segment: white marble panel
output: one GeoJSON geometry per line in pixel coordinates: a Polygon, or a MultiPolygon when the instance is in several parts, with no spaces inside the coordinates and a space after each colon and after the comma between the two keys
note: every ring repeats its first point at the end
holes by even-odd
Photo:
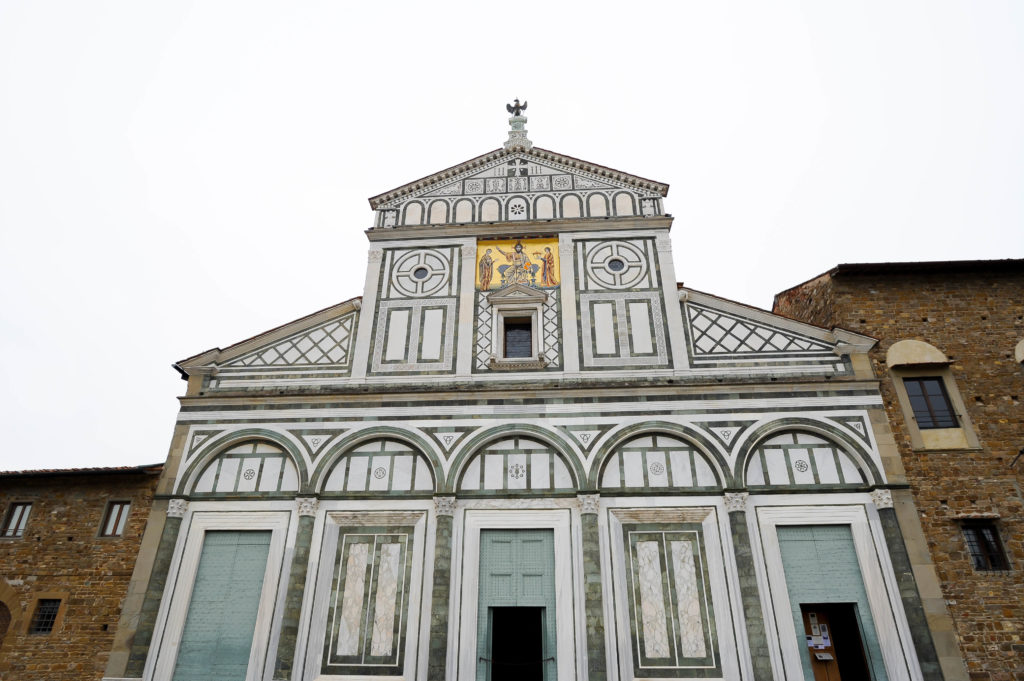
{"type": "Polygon", "coordinates": [[[500,455],[485,454],[481,456],[484,460],[484,489],[502,489],[505,483],[504,464],[504,457],[500,455]]]}
{"type": "Polygon", "coordinates": [[[410,310],[390,310],[387,319],[387,341],[384,359],[390,361],[395,360],[400,361],[406,359],[408,328],[410,310]]]}
{"type": "Polygon", "coordinates": [[[623,461],[624,487],[643,487],[644,483],[643,468],[643,458],[641,452],[632,451],[622,452],[623,461]]]}
{"type": "Polygon", "coordinates": [[[369,491],[386,491],[388,488],[389,474],[392,463],[392,457],[389,455],[380,455],[371,457],[370,467],[369,486],[369,491]]]}
{"type": "Polygon", "coordinates": [[[594,303],[593,308],[595,350],[596,354],[616,354],[615,344],[616,336],[614,324],[614,305],[610,303],[594,303]]]}
{"type": "Polygon", "coordinates": [[[278,481],[281,476],[281,467],[284,462],[282,458],[269,458],[264,460],[262,475],[260,479],[259,491],[276,491],[278,488],[278,481]]]}
{"type": "Polygon", "coordinates": [[[481,457],[477,456],[472,459],[468,465],[463,475],[460,488],[466,490],[475,490],[479,489],[480,468],[480,463],[481,457]]]}
{"type": "Polygon", "coordinates": [[[410,490],[412,486],[412,475],[415,458],[411,455],[396,455],[392,461],[392,482],[391,487],[392,491],[401,491],[410,490]]]}
{"type": "Polygon", "coordinates": [[[284,469],[280,486],[280,491],[293,491],[298,490],[299,485],[297,469],[291,460],[286,459],[283,461],[284,469]]]}
{"type": "Polygon", "coordinates": [[[423,315],[421,338],[421,348],[420,361],[441,360],[442,337],[444,310],[440,309],[425,309],[423,315]]]}
{"type": "Polygon", "coordinates": [[[420,459],[416,463],[415,482],[415,489],[419,491],[428,491],[434,489],[434,485],[430,470],[424,460],[420,459]]]}
{"type": "Polygon", "coordinates": [[[229,492],[234,490],[235,485],[235,481],[239,466],[239,459],[225,458],[221,462],[220,472],[216,488],[216,492],[229,492]]]}
{"type": "MultiPolygon", "coordinates": [[[[390,440],[385,440],[382,452],[383,451],[390,452],[409,452],[410,450],[409,446],[400,441],[390,440]]],[[[366,449],[369,451],[378,451],[379,441],[371,443],[371,446],[366,449]]]]}
{"type": "Polygon", "coordinates": [[[217,465],[210,465],[205,470],[195,486],[195,492],[213,492],[213,484],[216,473],[217,465]]]}
{"type": "Polygon", "coordinates": [[[527,455],[520,453],[508,455],[508,471],[507,488],[511,490],[522,490],[527,488],[527,455]]]}
{"type": "Polygon", "coordinates": [[[604,470],[601,485],[604,487],[615,488],[619,487],[621,483],[620,479],[619,460],[619,453],[611,456],[604,470]]]}
{"type": "Polygon", "coordinates": [[[842,471],[846,484],[855,484],[859,482],[863,482],[863,477],[849,456],[842,452],[839,452],[839,458],[842,471]]]}
{"type": "Polygon", "coordinates": [[[241,492],[250,492],[255,491],[258,478],[261,466],[261,459],[253,457],[248,457],[241,460],[241,475],[239,475],[236,491],[241,492]],[[248,471],[252,471],[248,478],[246,480],[248,471]]]}
{"type": "Polygon", "coordinates": [[[368,557],[368,544],[361,543],[351,545],[345,568],[345,585],[342,597],[341,612],[338,622],[338,635],[336,649],[338,655],[355,655],[359,653],[360,631],[364,609],[364,589],[366,568],[368,557]]]}
{"type": "Polygon", "coordinates": [[[557,455],[554,460],[554,484],[555,488],[564,489],[573,487],[573,481],[566,465],[557,455]]]}
{"type": "Polygon", "coordinates": [[[696,485],[704,487],[717,485],[713,470],[704,458],[700,456],[695,456],[694,459],[696,485]]]}
{"type": "Polygon", "coordinates": [[[345,471],[346,471],[349,459],[344,458],[336,464],[324,486],[325,491],[341,491],[344,480],[345,471]]]}
{"type": "Polygon", "coordinates": [[[765,485],[764,472],[760,462],[760,458],[755,452],[755,454],[749,463],[746,476],[746,484],[750,486],[765,485]]]}
{"type": "Polygon", "coordinates": [[[642,627],[645,656],[652,659],[670,657],[669,640],[666,623],[666,614],[660,562],[660,544],[655,541],[641,541],[636,543],[636,550],[640,607],[640,618],[642,627]]]}
{"type": "Polygon", "coordinates": [[[764,457],[767,468],[767,474],[768,480],[771,485],[789,485],[789,476],[784,454],[781,450],[764,448],[764,457]]]}
{"type": "Polygon", "coordinates": [[[544,453],[532,453],[530,456],[530,467],[531,489],[549,489],[551,486],[551,478],[549,466],[550,454],[544,453]]]}
{"type": "Polygon", "coordinates": [[[651,451],[647,453],[646,462],[648,473],[649,487],[665,487],[669,485],[669,473],[666,464],[665,452],[661,451],[651,451]]]}
{"type": "Polygon", "coordinates": [[[672,475],[672,485],[678,487],[689,487],[693,486],[693,473],[690,466],[689,452],[682,450],[671,450],[669,453],[670,468],[672,475]]]}
{"type": "Polygon", "coordinates": [[[628,304],[628,311],[630,327],[632,338],[633,352],[639,354],[649,354],[654,352],[653,337],[651,329],[650,309],[647,303],[633,302],[628,304]]]}
{"type": "Polygon", "coordinates": [[[670,541],[673,564],[673,569],[677,600],[678,620],[681,639],[681,650],[684,657],[704,657],[706,652],[701,611],[701,595],[698,590],[698,584],[692,543],[684,541],[670,541]]]}
{"type": "Polygon", "coordinates": [[[814,477],[811,458],[811,451],[809,447],[808,449],[791,449],[789,453],[794,484],[799,485],[814,485],[814,477]]]}
{"type": "Polygon", "coordinates": [[[814,448],[813,452],[814,458],[817,468],[820,483],[825,484],[839,484],[839,477],[832,448],[814,448]]]}
{"type": "Polygon", "coordinates": [[[348,491],[366,491],[366,477],[369,458],[362,456],[352,456],[349,461],[349,470],[348,479],[346,487],[348,491]]]}
{"type": "Polygon", "coordinates": [[[371,642],[371,655],[378,656],[390,655],[393,647],[394,625],[398,595],[399,561],[401,545],[397,543],[388,543],[381,546],[376,587],[373,632],[371,642]]]}

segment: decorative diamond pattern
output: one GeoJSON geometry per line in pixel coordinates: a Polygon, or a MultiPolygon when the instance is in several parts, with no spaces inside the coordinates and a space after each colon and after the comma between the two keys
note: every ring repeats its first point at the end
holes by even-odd
{"type": "Polygon", "coordinates": [[[688,308],[693,338],[693,344],[697,354],[712,355],[750,353],[830,352],[832,348],[828,345],[816,340],[788,333],[716,311],[690,304],[688,308]]]}
{"type": "Polygon", "coordinates": [[[326,365],[347,364],[353,327],[356,315],[349,314],[339,319],[333,320],[264,348],[259,349],[234,360],[226,365],[232,367],[326,365]]]}
{"type": "Polygon", "coordinates": [[[487,369],[489,358],[491,353],[492,343],[491,335],[492,331],[492,309],[486,297],[485,293],[478,293],[477,333],[476,354],[477,369],[487,369]]]}
{"type": "Polygon", "coordinates": [[[558,367],[560,355],[559,319],[558,302],[552,298],[543,306],[543,331],[544,357],[548,362],[548,367],[558,367]]]}

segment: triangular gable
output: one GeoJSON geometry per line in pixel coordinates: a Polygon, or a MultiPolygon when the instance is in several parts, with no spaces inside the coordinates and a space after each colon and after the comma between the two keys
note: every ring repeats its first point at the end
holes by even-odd
{"type": "Polygon", "coordinates": [[[701,366],[798,362],[835,363],[852,349],[867,350],[875,343],[874,339],[850,332],[825,329],[695,291],[685,289],[682,293],[684,322],[689,355],[695,366],[701,366]]]}
{"type": "Polygon", "coordinates": [[[498,150],[369,199],[371,206],[378,211],[378,227],[533,219],[559,219],[589,217],[658,215],[662,213],[660,199],[667,195],[668,185],[539,148],[509,150],[498,150]],[[596,193],[602,197],[591,202],[589,196],[596,193]]]}
{"type": "Polygon", "coordinates": [[[509,302],[536,303],[542,303],[548,301],[548,293],[521,283],[516,283],[488,294],[487,299],[489,303],[493,304],[509,302]]]}

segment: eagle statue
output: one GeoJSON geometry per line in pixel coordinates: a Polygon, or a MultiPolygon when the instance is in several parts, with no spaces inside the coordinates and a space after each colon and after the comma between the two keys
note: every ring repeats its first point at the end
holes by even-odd
{"type": "Polygon", "coordinates": [[[518,116],[521,115],[522,111],[525,111],[527,107],[527,102],[523,102],[521,106],[517,97],[514,101],[514,105],[512,104],[506,104],[506,110],[514,116],[518,116]]]}

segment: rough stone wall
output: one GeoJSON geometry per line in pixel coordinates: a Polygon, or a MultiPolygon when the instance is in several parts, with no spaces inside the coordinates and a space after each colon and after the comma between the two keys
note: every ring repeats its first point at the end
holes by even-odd
{"type": "Polygon", "coordinates": [[[776,295],[773,312],[788,317],[830,329],[836,325],[834,321],[834,302],[832,278],[826,273],[795,287],[776,295]]]}
{"type": "Polygon", "coordinates": [[[830,281],[813,280],[802,293],[792,290],[775,300],[780,313],[810,321],[821,318],[822,297],[831,296],[834,324],[880,339],[870,358],[879,377],[886,409],[902,456],[921,521],[971,680],[1010,681],[1024,678],[1024,456],[1011,467],[1024,442],[1024,367],[1014,361],[1013,348],[1024,336],[1024,272],[951,271],[931,274],[839,275],[830,281]],[[922,340],[936,346],[952,363],[950,368],[980,444],[980,449],[915,451],[884,359],[889,346],[902,339],[922,340]],[[959,523],[965,515],[998,515],[997,524],[1012,568],[1007,572],[974,571],[959,523]]]}
{"type": "Polygon", "coordinates": [[[157,482],[157,474],[123,473],[0,478],[0,513],[6,514],[10,502],[32,502],[32,509],[22,538],[0,539],[0,600],[12,611],[12,623],[0,646],[0,678],[22,681],[76,681],[102,678],[117,626],[121,605],[136,559],[157,482]],[[35,598],[61,598],[63,614],[51,634],[28,635],[26,631],[33,614],[35,598]],[[131,501],[131,508],[122,537],[99,537],[107,501],[131,501]]]}

